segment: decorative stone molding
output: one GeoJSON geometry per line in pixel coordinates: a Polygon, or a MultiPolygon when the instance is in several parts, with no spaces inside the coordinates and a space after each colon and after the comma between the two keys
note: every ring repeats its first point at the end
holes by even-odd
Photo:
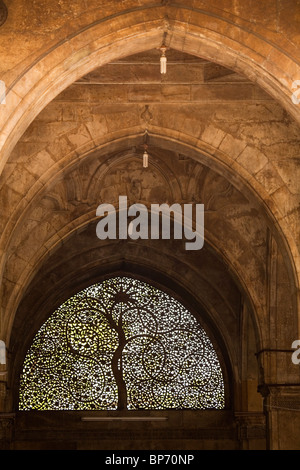
{"type": "Polygon", "coordinates": [[[7,8],[3,0],[0,0],[0,26],[2,26],[5,22],[7,18],[8,13],[7,8]]]}
{"type": "Polygon", "coordinates": [[[267,387],[269,392],[266,396],[268,399],[266,404],[267,406],[267,411],[296,411],[300,410],[300,385],[273,386],[275,385],[267,387]]]}

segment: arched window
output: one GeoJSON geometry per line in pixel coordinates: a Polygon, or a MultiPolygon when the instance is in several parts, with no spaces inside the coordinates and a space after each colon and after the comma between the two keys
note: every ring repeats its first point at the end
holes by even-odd
{"type": "Polygon", "coordinates": [[[183,305],[166,293],[147,283],[128,277],[114,277],[84,289],[66,301],[53,313],[36,334],[24,362],[20,382],[19,410],[103,410],[174,409],[222,409],[225,405],[224,383],[221,367],[215,350],[209,338],[195,317],[183,305]]]}

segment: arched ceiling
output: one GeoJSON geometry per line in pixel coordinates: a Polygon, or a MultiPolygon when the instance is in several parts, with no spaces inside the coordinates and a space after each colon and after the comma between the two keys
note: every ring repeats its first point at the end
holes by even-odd
{"type": "Polygon", "coordinates": [[[82,3],[59,2],[32,8],[20,0],[16,0],[2,29],[3,77],[7,87],[7,101],[0,125],[3,125],[1,145],[2,149],[1,169],[18,139],[32,120],[57,94],[79,78],[99,66],[130,54],[160,46],[164,35],[168,32],[168,44],[171,48],[208,59],[243,73],[267,91],[299,121],[299,109],[293,105],[291,98],[293,85],[299,69],[297,57],[297,42],[299,37],[298,14],[290,15],[291,8],[289,4],[278,8],[276,2],[269,0],[263,11],[268,11],[268,15],[264,14],[259,6],[250,2],[219,3],[203,1],[182,4],[167,1],[154,3],[147,0],[141,4],[129,1],[119,3],[108,1],[105,5],[90,2],[88,10],[82,3]],[[18,55],[7,54],[14,40],[18,55]],[[21,40],[12,30],[21,32],[21,40]]]}
{"type": "MultiPolygon", "coordinates": [[[[284,159],[277,149],[287,150],[291,166],[298,151],[298,127],[278,103],[245,77],[215,63],[169,48],[167,74],[163,77],[159,72],[159,50],[153,49],[108,63],[80,78],[53,100],[35,119],[17,143],[2,174],[0,194],[3,209],[1,247],[2,252],[3,300],[4,321],[8,335],[13,323],[15,312],[29,283],[43,269],[54,252],[95,222],[95,209],[102,202],[117,203],[119,195],[126,194],[148,205],[152,202],[203,202],[206,210],[205,239],[219,259],[225,261],[249,299],[258,315],[265,316],[267,306],[265,296],[267,244],[270,232],[285,251],[288,245],[282,242],[280,230],[274,224],[274,214],[284,222],[284,217],[294,217],[282,214],[276,204],[279,193],[288,187],[292,209],[298,184],[291,186],[290,172],[285,173],[284,159]],[[142,169],[142,153],[146,128],[150,157],[149,169],[142,169]]],[[[293,279],[293,268],[289,266],[291,283],[293,279]]]]}
{"type": "Polygon", "coordinates": [[[270,1],[270,16],[263,19],[259,5],[252,5],[261,22],[255,23],[244,2],[235,2],[235,9],[228,5],[221,9],[211,2],[186,2],[185,7],[169,1],[154,5],[146,1],[136,6],[134,2],[108,2],[103,10],[90,1],[89,9],[82,13],[79,3],[73,3],[68,14],[60,1],[61,17],[55,4],[46,32],[37,22],[45,23],[44,11],[35,10],[31,22],[36,29],[36,44],[31,35],[28,14],[20,25],[15,11],[2,27],[3,40],[0,50],[9,41],[11,24],[18,24],[27,39],[20,49],[19,59],[7,56],[2,65],[7,89],[7,103],[1,116],[0,202],[2,209],[0,222],[1,286],[1,331],[8,344],[13,337],[12,347],[17,349],[21,339],[14,333],[23,327],[28,338],[50,312],[51,306],[89,280],[121,266],[172,278],[209,313],[213,326],[219,325],[232,365],[238,356],[241,309],[245,302],[253,315],[258,349],[269,345],[269,310],[270,248],[276,245],[282,264],[280,275],[284,280],[286,300],[286,337],[277,336],[281,347],[288,347],[286,340],[298,327],[299,291],[299,206],[299,108],[291,101],[291,84],[299,69],[297,58],[297,28],[291,27],[286,37],[284,9],[276,16],[270,1]],[[205,207],[205,248],[197,253],[187,253],[179,242],[156,246],[154,241],[119,242],[101,243],[96,237],[96,207],[103,202],[117,203],[120,194],[128,195],[131,202],[154,203],[203,203],[205,207]],[[166,34],[168,64],[166,76],[159,73],[159,47],[166,34]],[[142,154],[147,129],[150,167],[142,168],[142,154]],[[28,312],[38,312],[32,318],[28,312]]]}

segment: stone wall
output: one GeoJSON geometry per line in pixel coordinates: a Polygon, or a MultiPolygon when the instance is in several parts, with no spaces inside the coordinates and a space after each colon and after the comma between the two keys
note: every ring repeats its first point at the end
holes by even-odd
{"type": "MultiPolygon", "coordinates": [[[[207,448],[262,448],[300,448],[296,430],[300,378],[299,366],[291,362],[291,343],[299,337],[299,229],[299,142],[300,107],[293,88],[299,76],[299,5],[293,1],[277,2],[228,1],[158,2],[128,0],[120,2],[90,0],[88,9],[79,1],[28,2],[12,0],[6,10],[0,2],[0,79],[6,84],[5,104],[0,104],[0,269],[1,283],[0,339],[7,345],[7,364],[0,365],[1,447],[32,445],[36,437],[31,426],[46,427],[42,417],[32,421],[17,412],[19,374],[24,356],[34,334],[59,303],[83,286],[112,272],[131,272],[160,284],[190,304],[198,313],[219,349],[226,375],[227,407],[224,425],[216,424],[208,442],[203,433],[210,433],[211,425],[207,420],[196,430],[189,420],[180,441],[176,432],[168,445],[207,448]],[[205,207],[205,247],[197,253],[186,253],[182,241],[99,241],[96,237],[96,207],[103,202],[117,203],[119,195],[127,195],[130,202],[153,203],[203,203],[205,207]],[[167,75],[159,74],[159,48],[164,39],[167,45],[167,75]],[[146,136],[149,155],[149,168],[142,168],[142,154],[146,136]]],[[[50,420],[49,437],[37,446],[57,445],[57,423],[54,416],[50,420]]],[[[78,449],[80,429],[70,419],[65,428],[74,433],[69,443],[78,449]]]]}

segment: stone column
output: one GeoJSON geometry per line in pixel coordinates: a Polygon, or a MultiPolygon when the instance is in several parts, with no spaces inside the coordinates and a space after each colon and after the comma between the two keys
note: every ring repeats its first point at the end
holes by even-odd
{"type": "Polygon", "coordinates": [[[0,413],[3,412],[7,411],[6,405],[7,403],[7,375],[6,366],[2,365],[0,365],[0,413]]]}
{"type": "Polygon", "coordinates": [[[8,398],[8,353],[5,342],[2,340],[0,340],[0,413],[6,412],[11,410],[8,398]]]}
{"type": "Polygon", "coordinates": [[[272,450],[300,450],[300,384],[292,385],[278,385],[274,384],[265,386],[260,390],[264,397],[264,407],[266,415],[267,437],[267,449],[272,450]]]}

